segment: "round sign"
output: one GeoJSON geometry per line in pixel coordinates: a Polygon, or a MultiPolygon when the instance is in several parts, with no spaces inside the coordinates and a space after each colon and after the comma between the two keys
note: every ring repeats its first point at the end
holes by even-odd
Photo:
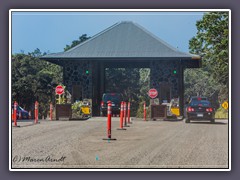
{"type": "Polygon", "coordinates": [[[228,109],[228,102],[226,101],[222,103],[222,107],[226,110],[228,109]]]}
{"type": "Polygon", "coordinates": [[[155,89],[150,89],[148,92],[149,97],[153,99],[157,97],[158,95],[158,91],[155,89]]]}
{"type": "Polygon", "coordinates": [[[64,90],[63,86],[59,85],[58,85],[55,90],[56,94],[60,95],[64,93],[64,90]]]}

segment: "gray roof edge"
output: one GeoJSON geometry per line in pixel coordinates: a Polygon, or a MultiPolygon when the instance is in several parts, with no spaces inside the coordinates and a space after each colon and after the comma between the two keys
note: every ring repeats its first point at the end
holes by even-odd
{"type": "Polygon", "coordinates": [[[119,59],[128,61],[129,59],[133,60],[131,59],[145,60],[143,61],[148,60],[154,59],[163,60],[170,60],[168,59],[177,60],[194,60],[190,57],[184,56],[186,57],[42,57],[39,59],[50,60],[66,60],[70,59],[75,60],[103,60],[116,59],[120,60],[119,59]]]}
{"type": "Polygon", "coordinates": [[[202,59],[202,57],[201,56],[196,54],[188,53],[188,54],[192,56],[192,59],[202,59]]]}
{"type": "Polygon", "coordinates": [[[132,23],[148,34],[154,38],[154,39],[158,40],[158,41],[166,46],[172,50],[186,55],[190,55],[191,56],[192,54],[185,52],[180,51],[176,48],[172,46],[163,40],[161,39],[157,36],[152,33],[148,30],[142,26],[136,23],[132,22],[132,23]]]}
{"type": "Polygon", "coordinates": [[[63,52],[56,52],[58,53],[53,53],[47,54],[43,56],[40,57],[40,59],[49,58],[56,58],[56,56],[63,54],[65,53],[63,52]]]}
{"type": "Polygon", "coordinates": [[[126,59],[131,58],[131,59],[135,58],[148,59],[154,58],[153,59],[182,59],[188,58],[186,59],[201,59],[201,56],[193,54],[190,55],[192,56],[187,56],[185,55],[186,56],[171,57],[173,56],[169,57],[168,56],[162,57],[156,57],[152,56],[146,57],[123,57],[125,56],[119,57],[107,57],[103,56],[99,57],[63,57],[59,55],[63,53],[54,53],[56,54],[51,54],[40,57],[40,59],[105,59],[103,58],[110,59],[126,59]],[[50,55],[55,55],[53,56],[50,55]]]}

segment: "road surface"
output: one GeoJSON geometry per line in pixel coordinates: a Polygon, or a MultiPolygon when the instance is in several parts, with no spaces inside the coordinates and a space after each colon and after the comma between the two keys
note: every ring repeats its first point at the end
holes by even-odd
{"type": "Polygon", "coordinates": [[[22,127],[12,127],[12,168],[228,168],[228,120],[216,120],[215,125],[208,122],[192,122],[187,124],[183,121],[149,121],[145,122],[140,119],[134,119],[132,124],[125,130],[116,130],[119,126],[119,117],[114,117],[112,123],[112,138],[116,138],[116,141],[104,141],[103,138],[107,138],[106,122],[106,118],[100,117],[96,117],[83,121],[53,121],[41,120],[40,124],[32,125],[32,122],[21,122],[17,124],[22,127]]]}

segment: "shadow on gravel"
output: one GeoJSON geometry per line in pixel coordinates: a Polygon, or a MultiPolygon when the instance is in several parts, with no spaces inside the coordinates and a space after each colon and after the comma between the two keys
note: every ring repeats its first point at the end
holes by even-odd
{"type": "Polygon", "coordinates": [[[89,118],[80,118],[82,119],[78,118],[71,118],[73,119],[69,119],[69,121],[85,121],[91,119],[89,118]]]}
{"type": "Polygon", "coordinates": [[[17,122],[34,122],[34,119],[23,119],[19,120],[18,118],[17,122]]]}
{"type": "Polygon", "coordinates": [[[219,122],[212,123],[210,122],[190,122],[190,124],[204,124],[217,125],[226,125],[229,123],[219,122]]]}
{"type": "Polygon", "coordinates": [[[184,120],[181,119],[165,119],[162,121],[175,122],[179,122],[184,120]]]}
{"type": "MultiPolygon", "coordinates": [[[[33,121],[31,120],[18,120],[18,124],[17,127],[26,127],[33,126],[39,124],[40,124],[40,122],[36,123],[35,123],[34,119],[33,121]]],[[[13,124],[12,122],[12,127],[15,127],[13,124]]]]}

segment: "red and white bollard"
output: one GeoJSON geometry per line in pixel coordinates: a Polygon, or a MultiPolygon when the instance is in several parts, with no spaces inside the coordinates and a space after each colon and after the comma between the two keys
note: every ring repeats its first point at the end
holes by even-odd
{"type": "Polygon", "coordinates": [[[130,102],[128,102],[128,124],[132,123],[130,121],[130,102]]]}
{"type": "Polygon", "coordinates": [[[38,112],[39,104],[36,100],[35,105],[35,124],[38,123],[38,112]]]}
{"type": "Polygon", "coordinates": [[[131,126],[127,125],[127,104],[128,103],[124,102],[124,127],[129,127],[131,126]]]}
{"type": "Polygon", "coordinates": [[[123,128],[123,121],[124,107],[124,102],[121,102],[120,115],[120,128],[116,129],[119,130],[125,130],[127,129],[123,128]]]}
{"type": "Polygon", "coordinates": [[[144,102],[144,121],[146,121],[146,102],[144,102]]]}
{"type": "Polygon", "coordinates": [[[112,105],[110,101],[108,104],[107,115],[108,119],[107,120],[107,138],[102,139],[105,140],[117,140],[112,138],[111,137],[111,115],[112,117],[111,107],[112,105]]]}
{"type": "Polygon", "coordinates": [[[53,118],[53,106],[51,102],[50,104],[50,120],[54,119],[53,118]]]}
{"type": "Polygon", "coordinates": [[[112,102],[108,103],[108,107],[107,112],[108,116],[107,125],[107,134],[108,138],[111,138],[111,118],[112,114],[111,109],[111,103],[112,102]]]}
{"type": "Polygon", "coordinates": [[[17,125],[17,107],[18,105],[16,101],[15,100],[14,105],[13,115],[14,125],[15,127],[19,127],[17,125]]]}

